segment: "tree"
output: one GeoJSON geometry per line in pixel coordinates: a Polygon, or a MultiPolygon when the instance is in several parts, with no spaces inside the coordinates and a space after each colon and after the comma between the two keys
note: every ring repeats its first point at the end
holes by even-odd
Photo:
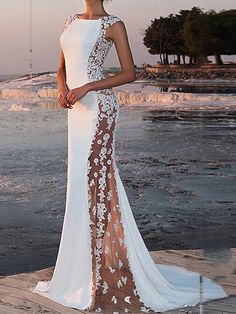
{"type": "Polygon", "coordinates": [[[167,17],[163,18],[155,19],[145,32],[145,35],[143,40],[144,46],[145,44],[150,54],[160,54],[160,59],[162,64],[169,64],[168,56],[172,54],[176,54],[178,58],[178,63],[180,63],[180,57],[183,51],[184,42],[182,36],[182,27],[180,19],[175,16],[171,14],[167,17]]]}
{"type": "Polygon", "coordinates": [[[209,46],[208,42],[209,36],[209,31],[210,25],[209,20],[205,13],[201,9],[194,7],[187,15],[185,20],[183,29],[185,45],[189,54],[190,55],[195,57],[197,63],[208,62],[207,57],[209,54],[209,46]]]}
{"type": "Polygon", "coordinates": [[[218,13],[212,10],[211,11],[203,12],[199,7],[194,7],[190,10],[182,10],[176,15],[171,14],[167,17],[161,17],[152,21],[150,26],[145,31],[143,41],[144,45],[148,48],[149,53],[160,55],[161,64],[169,64],[169,55],[177,55],[177,64],[181,64],[181,55],[185,64],[185,57],[188,56],[191,64],[196,63],[201,64],[209,61],[207,56],[214,55],[217,64],[223,64],[221,56],[223,54],[236,54],[236,32],[234,31],[236,28],[236,10],[225,10],[218,13]]]}
{"type": "Polygon", "coordinates": [[[235,33],[236,25],[236,10],[224,10],[219,13],[218,14],[218,19],[220,24],[220,28],[219,35],[220,36],[222,40],[222,44],[221,49],[219,53],[227,55],[232,55],[236,54],[236,31],[235,33]]]}

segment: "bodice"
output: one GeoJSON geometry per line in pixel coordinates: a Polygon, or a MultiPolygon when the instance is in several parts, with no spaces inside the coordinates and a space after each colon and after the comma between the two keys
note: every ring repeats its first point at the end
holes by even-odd
{"type": "Polygon", "coordinates": [[[83,84],[89,81],[98,80],[104,78],[103,70],[103,66],[105,58],[113,44],[112,40],[106,38],[106,29],[111,25],[121,20],[118,16],[112,15],[105,16],[98,19],[80,19],[78,14],[71,14],[65,19],[63,32],[60,37],[60,43],[64,55],[67,78],[67,83],[70,88],[74,88],[79,84],[83,84]]]}

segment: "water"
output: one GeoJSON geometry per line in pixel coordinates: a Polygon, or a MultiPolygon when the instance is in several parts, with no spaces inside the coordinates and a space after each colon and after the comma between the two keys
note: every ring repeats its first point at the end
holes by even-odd
{"type": "Polygon", "coordinates": [[[6,80],[11,80],[16,78],[20,76],[17,74],[0,74],[0,82],[6,80]]]}
{"type": "MultiPolygon", "coordinates": [[[[193,249],[202,248],[207,252],[224,252],[231,247],[235,247],[236,201],[235,193],[236,155],[235,147],[236,123],[236,94],[231,90],[229,94],[223,82],[215,82],[217,87],[224,88],[223,93],[208,89],[208,93],[184,90],[180,83],[170,83],[166,81],[158,86],[153,82],[137,82],[114,88],[121,103],[121,112],[117,133],[116,156],[122,179],[139,229],[149,250],[174,249],[193,249]]],[[[0,200],[1,204],[0,219],[0,275],[28,271],[54,265],[58,248],[64,215],[65,205],[67,161],[67,111],[58,108],[58,102],[53,95],[57,86],[55,73],[48,73],[34,77],[32,83],[25,77],[0,84],[1,92],[7,91],[8,98],[0,98],[0,138],[1,142],[0,163],[0,200]],[[52,97],[47,99],[47,92],[38,97],[36,93],[47,90],[52,97]],[[34,92],[29,99],[29,91],[34,92]]],[[[193,86],[202,89],[202,85],[217,88],[212,82],[195,81],[193,86]]],[[[185,82],[187,89],[191,87],[192,82],[185,82]]]]}
{"type": "MultiPolygon", "coordinates": [[[[158,80],[152,81],[137,81],[132,84],[126,84],[126,85],[130,91],[137,89],[137,85],[143,92],[167,93],[182,93],[205,94],[236,94],[236,80],[227,80],[229,81],[223,80],[195,80],[175,81],[171,81],[164,79],[157,81],[158,80]]],[[[123,89],[123,86],[120,88],[123,89]]]]}
{"type": "Polygon", "coordinates": [[[236,87],[234,86],[226,86],[228,85],[222,86],[214,86],[208,85],[210,86],[204,85],[199,85],[197,86],[193,84],[187,84],[189,85],[183,84],[169,84],[161,85],[161,83],[157,85],[155,85],[157,92],[168,93],[176,92],[179,93],[184,93],[205,94],[229,94],[236,93],[236,87]]]}
{"type": "MultiPolygon", "coordinates": [[[[149,250],[199,248],[210,249],[235,247],[236,241],[236,190],[235,186],[236,166],[236,120],[235,111],[231,109],[213,110],[181,110],[122,106],[117,133],[116,156],[122,179],[139,229],[149,250]]],[[[0,275],[28,271],[54,265],[59,243],[65,207],[67,156],[67,111],[56,106],[40,106],[36,104],[28,111],[16,111],[4,110],[0,112],[2,122],[0,128],[1,147],[0,160],[0,200],[1,204],[0,219],[0,275]]]]}

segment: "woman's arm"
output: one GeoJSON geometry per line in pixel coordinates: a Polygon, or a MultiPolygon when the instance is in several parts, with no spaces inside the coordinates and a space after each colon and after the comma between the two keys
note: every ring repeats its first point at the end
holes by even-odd
{"type": "Polygon", "coordinates": [[[110,88],[134,81],[136,79],[136,75],[134,63],[133,58],[129,44],[127,33],[124,23],[122,21],[118,21],[112,25],[107,28],[106,37],[114,42],[119,60],[122,69],[119,73],[107,78],[86,83],[80,87],[71,90],[67,95],[67,99],[72,105],[78,100],[84,96],[87,92],[110,88]]]}
{"type": "Polygon", "coordinates": [[[66,97],[69,91],[69,89],[66,83],[66,76],[65,61],[63,51],[61,50],[60,54],[60,58],[57,73],[58,91],[58,98],[61,105],[61,107],[66,108],[72,108],[72,107],[67,100],[66,97]]]}

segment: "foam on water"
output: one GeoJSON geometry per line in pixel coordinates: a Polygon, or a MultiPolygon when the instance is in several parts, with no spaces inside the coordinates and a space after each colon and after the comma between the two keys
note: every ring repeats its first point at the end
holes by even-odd
{"type": "MultiPolygon", "coordinates": [[[[179,92],[173,91],[165,92],[161,92],[159,88],[150,83],[142,81],[138,81],[130,84],[125,84],[121,86],[113,88],[121,105],[136,107],[140,107],[162,109],[181,109],[190,110],[194,109],[203,110],[216,109],[214,110],[231,109],[236,109],[236,94],[196,93],[179,92]]],[[[23,77],[11,80],[0,82],[0,110],[21,111],[26,111],[37,110],[37,108],[54,109],[59,108],[59,103],[57,97],[58,93],[57,88],[56,73],[48,73],[46,74],[38,75],[30,80],[29,77],[23,77]]],[[[207,83],[202,81],[194,82],[197,84],[207,83]]],[[[214,81],[214,84],[218,83],[222,82],[214,81]]]]}

